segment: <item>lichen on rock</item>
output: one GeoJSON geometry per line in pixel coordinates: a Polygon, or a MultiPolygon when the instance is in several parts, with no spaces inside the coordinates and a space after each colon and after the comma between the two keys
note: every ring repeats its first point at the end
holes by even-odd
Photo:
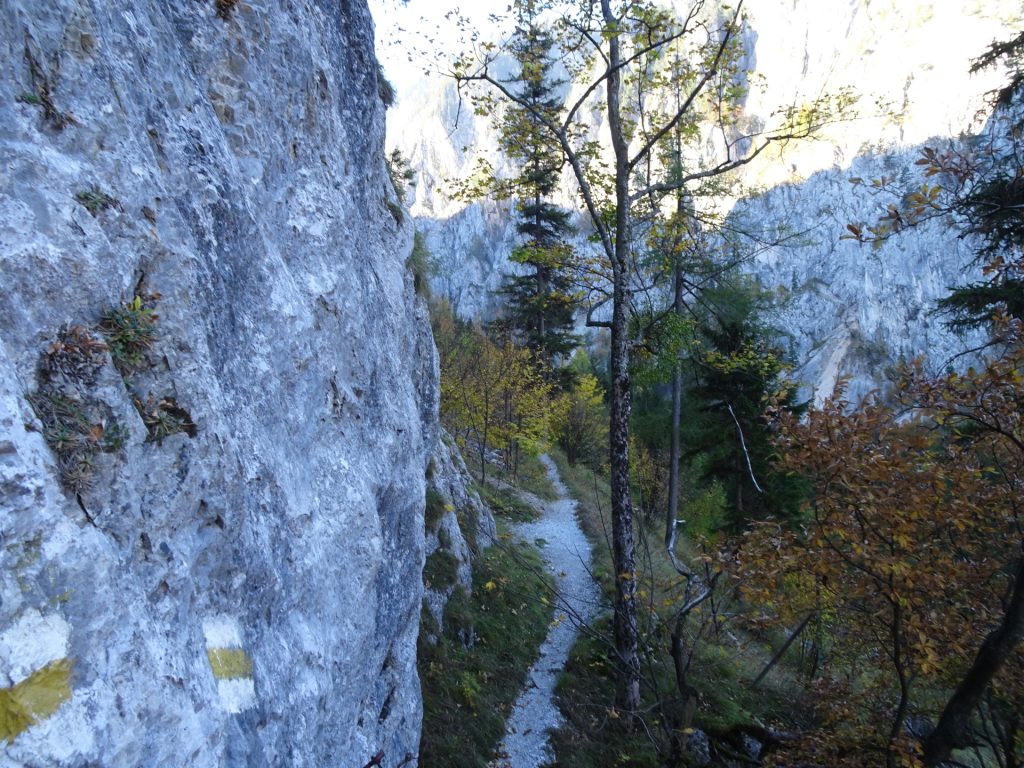
{"type": "MultiPolygon", "coordinates": [[[[26,728],[5,728],[0,765],[188,766],[360,765],[382,750],[391,765],[417,753],[421,710],[414,657],[422,596],[424,471],[437,435],[437,362],[424,307],[404,266],[412,245],[411,224],[395,222],[383,151],[384,109],[379,99],[371,20],[364,4],[302,0],[284,7],[237,3],[219,17],[217,3],[143,0],[128,7],[63,0],[47,3],[11,0],[0,13],[0,56],[7,98],[0,99],[0,283],[0,637],[29,615],[56,616],[67,626],[68,696],[40,699],[26,728]],[[75,385],[88,399],[86,441],[100,422],[125,428],[114,450],[94,453],[88,484],[61,484],[57,456],[27,398],[41,391],[40,357],[70,329],[107,325],[103,314],[159,292],[159,331],[144,350],[144,365],[116,366],[107,348],[75,385]],[[206,632],[213,616],[236,623],[239,642],[210,646],[206,632]]],[[[30,645],[0,652],[0,689],[19,692],[13,670],[29,668],[30,645]]]]}

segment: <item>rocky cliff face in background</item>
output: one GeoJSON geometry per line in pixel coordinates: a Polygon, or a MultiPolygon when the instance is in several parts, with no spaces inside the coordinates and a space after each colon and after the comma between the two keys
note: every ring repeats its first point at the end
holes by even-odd
{"type": "MultiPolygon", "coordinates": [[[[982,95],[1002,81],[999,71],[968,75],[970,60],[1021,23],[1020,3],[1011,0],[952,3],[941,0],[861,0],[824,4],[810,0],[760,0],[745,7],[749,17],[745,42],[748,61],[767,86],[752,88],[743,109],[752,126],[779,107],[805,104],[823,92],[850,88],[860,95],[857,119],[828,126],[812,141],[790,145],[784,152],[746,167],[740,180],[754,195],[737,206],[736,213],[764,230],[804,233],[787,247],[771,249],[746,266],[768,289],[783,289],[789,301],[775,320],[792,339],[801,378],[818,396],[829,393],[839,375],[852,377],[851,394],[857,395],[877,384],[891,361],[926,353],[940,363],[963,344],[946,332],[928,310],[950,285],[964,281],[971,248],[941,223],[909,233],[876,250],[839,239],[850,222],[870,220],[879,214],[879,201],[849,183],[849,177],[904,176],[909,185],[917,149],[981,127],[982,95]]],[[[454,87],[442,79],[410,80],[421,73],[405,65],[408,40],[383,31],[381,41],[401,39],[381,53],[400,98],[389,119],[389,142],[411,158],[418,175],[412,209],[441,268],[434,285],[467,318],[493,312],[492,292],[511,268],[506,258],[515,237],[507,203],[485,202],[468,206],[450,198],[445,180],[467,175],[480,155],[493,159],[497,144],[491,125],[460,106],[454,87]]],[[[374,0],[381,28],[390,23],[415,27],[407,18],[423,10],[389,6],[386,0],[374,0]]],[[[578,208],[569,181],[563,182],[562,203],[578,208]]],[[[596,113],[592,133],[600,136],[603,129],[596,113]]]]}
{"type": "Polygon", "coordinates": [[[383,125],[370,18],[364,2],[307,0],[280,5],[217,0],[106,2],[9,0],[0,9],[0,752],[0,765],[58,766],[361,766],[382,750],[390,767],[417,753],[421,709],[414,654],[422,594],[424,473],[436,436],[437,366],[424,308],[405,269],[412,228],[397,209],[383,164],[383,125]]]}

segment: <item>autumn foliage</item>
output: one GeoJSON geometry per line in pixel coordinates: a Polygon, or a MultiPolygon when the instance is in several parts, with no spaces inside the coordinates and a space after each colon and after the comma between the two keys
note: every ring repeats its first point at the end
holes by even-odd
{"type": "Polygon", "coordinates": [[[458,320],[445,305],[437,305],[434,314],[434,333],[441,360],[441,419],[447,429],[463,447],[477,456],[482,480],[486,482],[488,452],[496,452],[505,468],[515,476],[521,452],[535,453],[550,439],[562,407],[562,400],[555,397],[543,363],[532,350],[516,346],[508,339],[492,339],[481,329],[458,320]]]}
{"type": "Polygon", "coordinates": [[[759,626],[794,627],[807,615],[813,616],[822,662],[812,683],[819,697],[820,729],[811,742],[837,765],[843,753],[859,765],[872,753],[890,765],[916,765],[927,747],[929,765],[949,755],[949,750],[984,743],[987,750],[1021,757],[1021,720],[1022,691],[1020,638],[1024,631],[1024,606],[1020,605],[1024,565],[1024,351],[1019,328],[1003,320],[1007,345],[981,368],[930,379],[916,366],[906,371],[897,402],[888,405],[876,397],[855,407],[838,393],[801,421],[782,415],[778,444],[785,468],[808,479],[812,488],[801,526],[757,525],[749,534],[738,563],[746,600],[760,610],[759,626]],[[950,710],[968,682],[979,692],[960,714],[961,721],[940,758],[933,752],[943,729],[954,727],[938,716],[950,710]],[[985,728],[999,738],[984,737],[985,728]]]}

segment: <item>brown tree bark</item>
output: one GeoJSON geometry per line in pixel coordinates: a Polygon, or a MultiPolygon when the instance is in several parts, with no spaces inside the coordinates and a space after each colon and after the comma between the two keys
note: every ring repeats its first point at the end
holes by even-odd
{"type": "MultiPolygon", "coordinates": [[[[609,127],[615,158],[615,197],[616,201],[614,255],[612,261],[613,283],[613,314],[611,328],[610,460],[613,561],[616,577],[616,597],[614,609],[614,637],[620,671],[616,699],[617,705],[630,715],[636,715],[640,705],[637,607],[636,602],[636,563],[632,508],[629,483],[629,435],[631,404],[631,386],[629,370],[628,317],[631,300],[629,284],[631,257],[628,143],[624,134],[621,107],[621,51],[618,37],[614,34],[609,41],[609,73],[606,92],[609,127]]],[[[601,9],[606,26],[613,29],[619,22],[612,12],[610,0],[601,0],[601,9]]]]}

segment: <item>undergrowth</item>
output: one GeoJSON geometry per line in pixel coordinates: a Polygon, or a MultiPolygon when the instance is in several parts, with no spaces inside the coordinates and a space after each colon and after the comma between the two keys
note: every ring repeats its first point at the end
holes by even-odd
{"type": "MultiPolygon", "coordinates": [[[[689,617],[683,637],[693,653],[687,677],[694,696],[690,713],[677,688],[671,659],[668,621],[681,597],[682,583],[662,550],[661,533],[637,521],[638,591],[642,644],[646,649],[642,708],[645,726],[629,732],[614,708],[616,670],[612,658],[612,631],[610,619],[598,620],[591,635],[581,634],[557,688],[566,724],[552,736],[559,766],[640,766],[672,764],[667,754],[658,755],[657,748],[667,749],[670,729],[683,741],[693,729],[703,729],[711,739],[712,764],[740,753],[743,733],[761,733],[767,723],[788,725],[797,717],[801,690],[792,671],[780,665],[756,690],[750,683],[771,655],[770,648],[754,641],[730,620],[740,608],[725,594],[699,607],[689,617]],[[682,721],[671,727],[659,719],[659,702],[661,713],[671,713],[682,721]]],[[[583,465],[570,466],[561,451],[550,452],[570,493],[576,498],[580,524],[593,545],[593,571],[609,601],[615,596],[610,548],[610,491],[607,479],[583,465]]],[[[689,541],[678,548],[684,558],[697,563],[696,547],[689,541]]]]}
{"type": "Polygon", "coordinates": [[[520,459],[516,482],[519,487],[546,501],[553,501],[558,499],[558,493],[548,474],[545,466],[538,456],[523,454],[520,459]]]}
{"type": "MultiPolygon", "coordinates": [[[[610,657],[611,649],[594,635],[582,633],[572,649],[569,659],[556,687],[556,692],[566,724],[552,733],[552,743],[557,757],[555,764],[561,768],[596,768],[629,766],[633,768],[656,768],[661,765],[650,740],[640,731],[630,731],[611,706],[615,696],[614,662],[610,657]]],[[[606,618],[598,621],[593,628],[601,635],[611,636],[611,621],[606,618]]]]}
{"type": "Polygon", "coordinates": [[[493,757],[493,750],[503,734],[505,722],[548,629],[552,609],[536,597],[552,588],[548,577],[544,576],[542,562],[532,547],[513,542],[504,534],[499,543],[489,548],[473,561],[473,591],[457,590],[445,609],[443,632],[433,646],[427,640],[431,622],[426,622],[420,633],[418,664],[424,700],[424,720],[419,764],[425,768],[484,768],[493,757]]]}
{"type": "Polygon", "coordinates": [[[530,522],[537,518],[537,510],[521,498],[514,490],[507,486],[497,484],[490,480],[486,486],[474,482],[474,488],[479,494],[482,500],[497,516],[518,522],[530,522]]]}

